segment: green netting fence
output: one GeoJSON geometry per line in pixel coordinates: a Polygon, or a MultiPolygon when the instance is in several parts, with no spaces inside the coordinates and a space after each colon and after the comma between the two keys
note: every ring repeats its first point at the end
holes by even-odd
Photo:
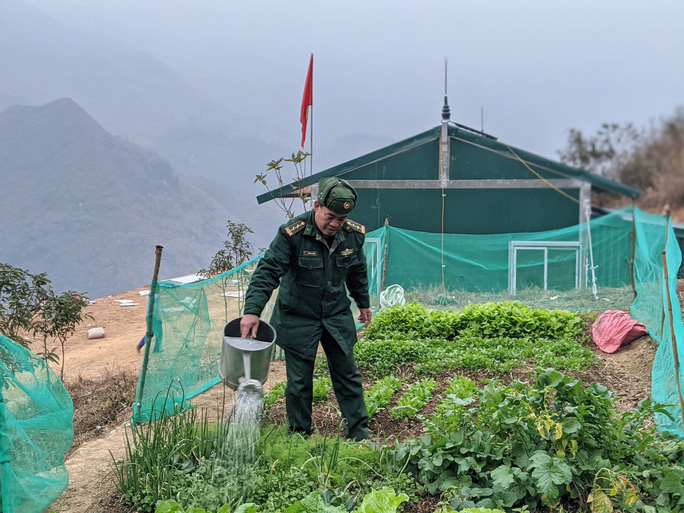
{"type": "Polygon", "coordinates": [[[61,380],[44,360],[9,338],[0,335],[0,367],[2,374],[2,385],[0,389],[0,482],[1,494],[0,511],[7,513],[31,513],[42,512],[66,489],[69,480],[63,457],[73,443],[73,403],[61,380]]]}
{"type": "MultiPolygon", "coordinates": [[[[668,219],[629,207],[576,226],[547,232],[482,235],[445,234],[412,231],[386,226],[367,234],[364,251],[368,264],[372,307],[377,310],[381,291],[391,285],[399,284],[406,290],[406,298],[434,308],[461,308],[470,303],[518,300],[536,308],[594,311],[612,309],[631,309],[632,316],[645,324],[659,347],[653,371],[653,395],[656,400],[670,405],[674,421],[660,415],[656,421],[663,428],[683,436],[678,380],[682,377],[680,367],[674,362],[684,348],[684,332],[676,290],[676,279],[681,259],[681,253],[668,219]]],[[[160,282],[154,294],[153,343],[147,344],[134,411],[134,421],[154,419],[156,409],[170,410],[220,382],[218,373],[224,324],[241,315],[243,296],[260,256],[229,272],[193,284],[177,285],[160,282]]],[[[269,320],[277,290],[265,310],[264,320],[269,320]]]]}

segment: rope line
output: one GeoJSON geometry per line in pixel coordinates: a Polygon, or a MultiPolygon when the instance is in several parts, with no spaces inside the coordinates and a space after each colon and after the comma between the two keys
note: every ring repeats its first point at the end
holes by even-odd
{"type": "Polygon", "coordinates": [[[499,141],[502,144],[510,151],[513,156],[518,160],[531,172],[547,185],[551,188],[555,190],[564,196],[580,205],[580,201],[560,189],[547,180],[538,173],[531,168],[522,158],[518,156],[512,148],[507,144],[505,142],[499,141]]]}
{"type": "Polygon", "coordinates": [[[445,195],[444,188],[442,185],[441,192],[442,196],[441,213],[441,268],[442,286],[444,290],[446,290],[445,281],[445,275],[444,252],[444,231],[445,209],[445,195]]]}

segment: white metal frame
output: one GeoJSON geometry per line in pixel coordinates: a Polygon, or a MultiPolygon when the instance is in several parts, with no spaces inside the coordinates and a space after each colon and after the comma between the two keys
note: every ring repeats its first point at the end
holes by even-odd
{"type": "Polygon", "coordinates": [[[575,288],[580,288],[581,284],[581,261],[582,245],[578,242],[554,241],[509,241],[509,293],[514,296],[517,291],[517,263],[518,251],[542,251],[544,256],[543,264],[544,268],[543,272],[544,276],[544,290],[547,290],[548,280],[548,253],[549,249],[567,250],[575,252],[575,288]]]}

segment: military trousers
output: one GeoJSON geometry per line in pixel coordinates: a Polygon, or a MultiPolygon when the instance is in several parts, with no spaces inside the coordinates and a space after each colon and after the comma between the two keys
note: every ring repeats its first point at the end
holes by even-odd
{"type": "MultiPolygon", "coordinates": [[[[360,441],[369,438],[368,424],[369,420],[364,400],[362,380],[352,352],[346,355],[329,332],[324,329],[321,339],[321,344],[326,355],[334,392],[342,414],[347,422],[347,438],[360,441]]],[[[289,430],[308,434],[312,433],[313,373],[315,360],[305,358],[285,348],[285,355],[287,382],[286,393],[286,405],[289,430]]]]}

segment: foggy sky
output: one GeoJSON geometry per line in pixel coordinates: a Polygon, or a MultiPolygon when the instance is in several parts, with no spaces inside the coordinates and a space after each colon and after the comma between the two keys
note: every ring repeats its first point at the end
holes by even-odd
{"type": "Polygon", "coordinates": [[[445,85],[444,64],[448,60],[448,94],[452,120],[483,130],[514,146],[554,159],[566,144],[568,129],[575,128],[593,134],[603,122],[634,122],[638,127],[674,113],[676,107],[684,104],[684,38],[681,33],[684,2],[623,0],[593,1],[473,1],[453,0],[413,2],[378,0],[237,1],[233,0],[28,0],[54,18],[107,35],[160,58],[198,90],[242,114],[245,121],[282,138],[295,151],[300,141],[299,110],[309,56],[314,53],[314,163],[316,171],[339,163],[326,158],[326,150],[348,137],[366,136],[367,152],[439,125],[445,85]]]}

